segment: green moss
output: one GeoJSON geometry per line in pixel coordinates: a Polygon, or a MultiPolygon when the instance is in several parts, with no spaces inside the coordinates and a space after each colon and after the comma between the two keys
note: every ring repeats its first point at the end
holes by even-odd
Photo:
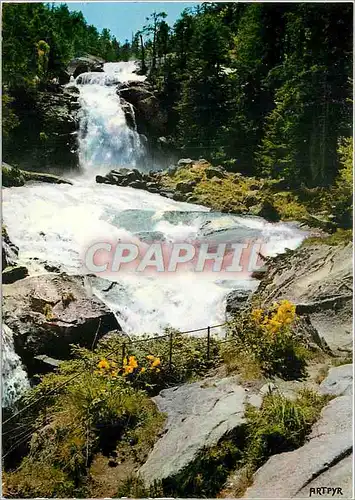
{"type": "Polygon", "coordinates": [[[25,178],[22,171],[16,167],[12,167],[7,165],[2,164],[2,183],[3,187],[16,187],[24,185],[25,181],[25,178]]]}
{"type": "Polygon", "coordinates": [[[348,244],[353,242],[353,233],[352,229],[337,229],[333,234],[322,237],[312,237],[304,240],[302,244],[303,246],[320,245],[324,245],[335,246],[342,245],[344,246],[348,244]]]}

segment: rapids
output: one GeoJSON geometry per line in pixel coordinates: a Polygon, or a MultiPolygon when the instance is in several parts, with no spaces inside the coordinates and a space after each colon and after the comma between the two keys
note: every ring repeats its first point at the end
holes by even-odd
{"type": "MultiPolygon", "coordinates": [[[[123,166],[140,167],[144,153],[144,143],[136,130],[127,126],[121,102],[112,83],[145,79],[135,73],[135,63],[106,63],[104,73],[78,75],[77,82],[80,93],[80,123],[79,144],[82,175],[73,179],[74,185],[56,185],[37,183],[3,190],[3,219],[11,239],[19,248],[20,263],[27,266],[31,274],[45,272],[41,263],[45,261],[69,273],[82,272],[83,253],[92,242],[145,237],[170,242],[207,237],[225,242],[242,242],[247,238],[259,238],[267,243],[267,254],[273,255],[298,246],[304,237],[303,233],[293,226],[283,223],[271,224],[260,218],[235,216],[211,212],[205,207],[175,201],[137,189],[95,183],[95,175],[123,166]]],[[[173,276],[150,276],[118,274],[109,278],[117,283],[109,300],[102,296],[115,313],[124,331],[132,335],[163,332],[165,327],[170,326],[183,330],[196,329],[223,322],[225,318],[225,297],[233,289],[254,289],[258,283],[252,279],[237,280],[223,276],[190,272],[173,276]]],[[[7,380],[16,376],[23,388],[27,385],[9,338],[4,354],[7,380]]],[[[4,387],[16,387],[15,383],[7,382],[4,387]]],[[[11,401],[15,399],[11,388],[11,401]]]]}

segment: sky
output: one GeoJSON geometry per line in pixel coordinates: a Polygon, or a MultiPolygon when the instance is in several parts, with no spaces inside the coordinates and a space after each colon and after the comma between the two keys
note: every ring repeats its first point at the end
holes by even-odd
{"type": "Polygon", "coordinates": [[[160,12],[164,11],[167,15],[166,21],[171,27],[185,8],[194,6],[198,2],[150,2],[146,1],[142,2],[136,2],[132,1],[128,2],[79,2],[67,3],[69,10],[82,12],[87,22],[97,27],[100,31],[104,28],[108,28],[117,39],[122,42],[126,39],[131,40],[132,34],[141,29],[146,22],[146,18],[154,11],[160,12]]]}

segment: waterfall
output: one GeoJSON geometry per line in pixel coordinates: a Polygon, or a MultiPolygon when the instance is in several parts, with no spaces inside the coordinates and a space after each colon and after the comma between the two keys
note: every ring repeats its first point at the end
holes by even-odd
{"type": "Polygon", "coordinates": [[[3,324],[2,327],[2,406],[7,407],[11,406],[29,387],[29,384],[26,373],[22,365],[20,357],[15,353],[14,346],[13,334],[11,330],[7,325],[3,324]]]}
{"type": "Polygon", "coordinates": [[[79,159],[82,170],[92,174],[107,173],[110,169],[124,167],[138,167],[143,165],[145,156],[145,147],[141,137],[136,130],[133,106],[123,102],[117,94],[116,84],[129,81],[142,81],[146,78],[133,72],[137,68],[133,60],[127,63],[105,63],[103,72],[90,72],[79,75],[75,80],[80,92],[79,100],[80,106],[79,118],[80,122],[79,133],[79,159]],[[128,115],[130,123],[126,123],[128,115]]]}

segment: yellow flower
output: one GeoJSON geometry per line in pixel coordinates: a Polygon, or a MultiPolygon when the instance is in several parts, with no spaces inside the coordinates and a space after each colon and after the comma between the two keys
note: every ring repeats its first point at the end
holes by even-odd
{"type": "Polygon", "coordinates": [[[102,359],[98,364],[98,368],[103,369],[108,369],[110,367],[110,363],[105,359],[102,359]]]}
{"type": "Polygon", "coordinates": [[[129,366],[133,368],[133,369],[138,367],[138,363],[135,357],[136,356],[130,356],[129,359],[129,366]]]}
{"type": "Polygon", "coordinates": [[[252,314],[252,319],[253,317],[254,321],[258,323],[261,322],[263,314],[263,310],[261,309],[254,309],[251,314],[252,314]]]}
{"type": "Polygon", "coordinates": [[[113,377],[117,377],[118,372],[116,371],[118,370],[115,370],[111,371],[111,376],[113,377]]]}
{"type": "Polygon", "coordinates": [[[152,355],[147,355],[146,358],[150,361],[152,361],[156,358],[152,355]]]}
{"type": "Polygon", "coordinates": [[[161,364],[160,359],[161,358],[156,358],[153,362],[151,366],[154,367],[156,367],[160,365],[161,364]]]}
{"type": "Polygon", "coordinates": [[[145,366],[144,368],[143,366],[140,371],[142,373],[144,373],[146,370],[145,366]]]}

